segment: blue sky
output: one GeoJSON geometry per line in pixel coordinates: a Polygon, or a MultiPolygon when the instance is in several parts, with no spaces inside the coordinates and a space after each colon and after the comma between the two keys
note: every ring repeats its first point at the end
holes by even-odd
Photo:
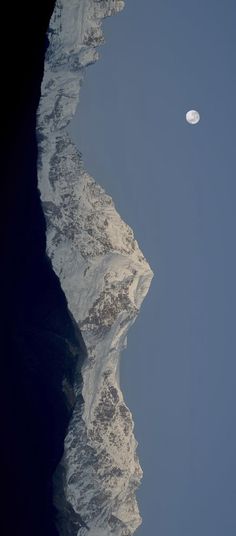
{"type": "Polygon", "coordinates": [[[122,358],[122,383],[127,401],[134,415],[136,436],[139,442],[139,454],[144,472],[144,479],[138,495],[143,522],[136,536],[223,536],[236,536],[236,450],[235,355],[236,343],[235,316],[236,294],[235,213],[236,179],[235,173],[236,75],[235,63],[236,41],[235,24],[236,6],[232,0],[178,0],[127,0],[125,12],[105,21],[104,27],[107,44],[100,50],[101,60],[89,69],[82,89],[79,110],[70,129],[83,154],[87,169],[112,196],[120,215],[133,228],[136,237],[155,274],[152,286],[136,323],[129,334],[128,347],[122,358]],[[185,112],[192,108],[199,110],[202,119],[197,126],[189,126],[185,120],[185,112]]]}

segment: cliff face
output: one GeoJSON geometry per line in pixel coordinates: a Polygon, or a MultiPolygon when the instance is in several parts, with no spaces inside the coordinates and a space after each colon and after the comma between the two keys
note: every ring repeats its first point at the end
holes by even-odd
{"type": "Polygon", "coordinates": [[[66,128],[72,118],[78,103],[80,87],[85,67],[97,59],[97,47],[103,40],[101,24],[103,18],[121,10],[125,4],[121,1],[69,0],[58,0],[49,27],[50,44],[47,53],[41,100],[38,112],[38,131],[39,151],[38,170],[40,191],[47,222],[47,243],[48,253],[66,296],[69,308],[80,328],[89,354],[82,369],[83,384],[77,383],[77,400],[66,438],[64,454],[55,476],[55,500],[58,510],[58,524],[61,535],[83,535],[90,529],[91,536],[130,536],[141,522],[135,495],[142,473],[136,454],[136,441],[134,437],[132,416],[123,399],[119,384],[119,366],[120,352],[125,346],[128,329],[134,321],[148,289],[153,275],[134,238],[132,230],[123,222],[116,211],[112,200],[84,169],[80,154],[68,135],[66,128]]]}

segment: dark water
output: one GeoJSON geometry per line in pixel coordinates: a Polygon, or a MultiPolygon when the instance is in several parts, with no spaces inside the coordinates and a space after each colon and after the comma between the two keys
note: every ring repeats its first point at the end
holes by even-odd
{"type": "Polygon", "coordinates": [[[72,386],[76,367],[82,363],[85,351],[81,335],[68,310],[66,300],[50,262],[45,253],[45,223],[37,187],[36,111],[39,99],[46,39],[45,34],[55,1],[35,2],[32,8],[21,2],[12,2],[6,10],[5,24],[9,31],[9,43],[1,42],[1,52],[3,57],[2,78],[1,148],[0,267],[0,337],[1,371],[0,379],[1,427],[0,477],[1,497],[0,533],[6,535],[52,536],[57,534],[54,521],[55,515],[52,504],[51,477],[63,453],[63,442],[71,412],[71,406],[62,389],[62,382],[66,377],[68,386],[72,386]]]}

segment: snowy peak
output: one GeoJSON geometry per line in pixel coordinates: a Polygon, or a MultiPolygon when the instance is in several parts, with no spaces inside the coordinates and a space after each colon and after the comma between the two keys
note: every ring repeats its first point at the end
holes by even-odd
{"type": "Polygon", "coordinates": [[[83,384],[77,384],[77,401],[66,438],[64,454],[55,476],[55,501],[58,511],[58,525],[61,536],[83,536],[90,527],[90,536],[131,536],[141,521],[135,496],[142,474],[136,454],[137,444],[133,434],[133,422],[131,414],[124,401],[119,382],[119,368],[120,352],[126,345],[127,332],[137,316],[142,302],[149,288],[153,274],[139,247],[129,226],[124,223],[117,212],[111,198],[85,171],[80,153],[69,137],[66,128],[75,111],[79,98],[80,85],[84,75],[84,67],[97,59],[97,45],[103,41],[101,23],[103,18],[121,10],[125,4],[121,1],[75,0],[59,0],[57,4],[49,28],[50,43],[47,54],[38,121],[39,158],[38,167],[40,192],[47,221],[47,242],[48,252],[68,301],[69,308],[80,328],[87,348],[88,356],[82,371],[83,384]]]}

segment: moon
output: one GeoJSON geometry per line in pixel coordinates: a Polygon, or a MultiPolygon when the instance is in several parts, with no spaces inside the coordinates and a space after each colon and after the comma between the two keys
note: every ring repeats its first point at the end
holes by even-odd
{"type": "Polygon", "coordinates": [[[200,120],[200,115],[198,111],[194,110],[189,110],[186,114],[186,120],[189,124],[193,125],[197,124],[200,120]]]}

